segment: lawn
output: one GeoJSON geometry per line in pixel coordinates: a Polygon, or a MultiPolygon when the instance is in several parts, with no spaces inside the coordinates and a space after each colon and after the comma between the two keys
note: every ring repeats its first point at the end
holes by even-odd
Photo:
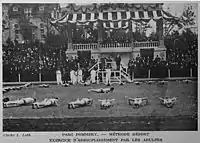
{"type": "Polygon", "coordinates": [[[95,85],[89,86],[75,85],[68,87],[61,87],[53,84],[51,87],[46,89],[35,86],[20,90],[21,91],[12,91],[3,95],[5,97],[10,97],[12,100],[23,97],[32,96],[33,92],[36,91],[36,99],[39,101],[47,97],[56,96],[59,98],[60,107],[51,107],[40,109],[32,109],[31,106],[26,106],[14,108],[9,108],[3,109],[4,125],[4,131],[9,131],[14,130],[21,131],[32,130],[38,131],[51,130],[55,131],[60,130],[64,131],[65,130],[182,130],[196,130],[197,126],[197,120],[193,117],[197,117],[197,81],[187,84],[176,81],[171,81],[166,85],[160,85],[156,84],[150,85],[143,83],[140,85],[130,84],[126,84],[122,86],[115,84],[113,85],[115,89],[113,93],[101,95],[86,92],[88,89],[93,88],[107,87],[104,85],[95,85]],[[92,107],[86,107],[74,109],[68,109],[67,103],[79,97],[90,97],[94,99],[92,107]],[[149,105],[142,107],[138,109],[134,109],[128,105],[125,96],[132,97],[148,97],[149,105]],[[167,97],[176,97],[179,99],[173,109],[166,108],[160,104],[158,97],[167,97]],[[106,98],[112,98],[116,99],[114,106],[106,110],[101,110],[98,99],[104,99],[106,98]],[[15,118],[26,118],[22,124],[22,119],[18,120],[15,118]],[[159,124],[159,128],[156,128],[157,124],[159,124]],[[34,118],[40,118],[38,119],[30,120],[34,118]],[[15,127],[17,123],[19,127],[15,127]],[[32,127],[34,123],[35,128],[32,127]],[[44,124],[48,122],[48,125],[44,124]],[[178,126],[174,126],[175,123],[178,126]]]}

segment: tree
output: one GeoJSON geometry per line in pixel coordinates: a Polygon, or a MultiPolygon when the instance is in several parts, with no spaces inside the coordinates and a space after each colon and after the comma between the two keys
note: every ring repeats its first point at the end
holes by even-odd
{"type": "Polygon", "coordinates": [[[181,18],[181,22],[185,27],[186,29],[191,27],[191,26],[195,25],[195,20],[196,16],[193,10],[193,7],[195,6],[188,4],[187,5],[186,4],[181,18]]]}

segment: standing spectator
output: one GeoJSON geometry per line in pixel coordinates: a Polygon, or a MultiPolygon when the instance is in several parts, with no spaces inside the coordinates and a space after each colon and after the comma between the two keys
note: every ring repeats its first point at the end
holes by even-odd
{"type": "Polygon", "coordinates": [[[101,67],[100,66],[101,70],[104,70],[105,68],[105,57],[101,56],[101,60],[100,58],[101,63],[100,65],[101,67]]]}
{"type": "Polygon", "coordinates": [[[95,64],[95,60],[92,55],[91,59],[91,63],[90,61],[91,65],[89,66],[93,66],[95,64]]]}
{"type": "Polygon", "coordinates": [[[158,55],[157,55],[155,59],[155,62],[158,63],[160,62],[160,59],[158,55]]]}
{"type": "Polygon", "coordinates": [[[107,64],[108,67],[111,67],[111,64],[112,60],[110,56],[109,56],[107,60],[108,63],[107,64]]]}
{"type": "Polygon", "coordinates": [[[121,58],[119,54],[118,54],[116,58],[116,59],[117,70],[121,70],[120,69],[121,58]]]}
{"type": "Polygon", "coordinates": [[[140,58],[139,53],[136,58],[136,62],[140,61],[140,58]]]}
{"type": "Polygon", "coordinates": [[[74,61],[73,59],[73,63],[76,71],[77,69],[78,71],[78,59],[76,55],[74,61]]]}

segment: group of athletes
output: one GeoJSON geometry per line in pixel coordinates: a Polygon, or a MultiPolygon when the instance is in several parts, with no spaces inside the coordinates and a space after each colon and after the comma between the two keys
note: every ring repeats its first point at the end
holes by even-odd
{"type": "MultiPolygon", "coordinates": [[[[32,97],[21,98],[16,100],[11,100],[7,97],[3,98],[3,108],[16,107],[28,105],[32,105],[32,109],[38,109],[47,107],[52,106],[59,106],[58,102],[60,98],[56,97],[46,98],[41,101],[37,101],[35,97],[36,92],[35,91],[32,97]]],[[[135,108],[137,108],[148,105],[148,98],[146,97],[129,97],[125,96],[125,99],[129,102],[127,103],[135,108]]],[[[81,99],[79,98],[74,101],[69,102],[68,105],[68,109],[74,109],[80,107],[86,106],[90,106],[93,104],[93,100],[94,99],[86,97],[88,98],[83,98],[81,99]]],[[[163,98],[159,97],[160,103],[168,108],[172,108],[175,104],[177,100],[177,98],[176,97],[168,98],[170,97],[163,98]]],[[[116,100],[114,99],[109,99],[105,98],[107,99],[101,99],[97,100],[100,102],[100,108],[102,109],[106,109],[111,107],[115,105],[114,104],[116,100]]],[[[108,87],[108,88],[88,89],[88,93],[107,94],[111,93],[114,91],[114,87],[108,87]]],[[[51,86],[47,84],[42,84],[38,86],[41,88],[48,88],[51,86]]],[[[162,85],[163,84],[167,84],[167,81],[160,81],[156,82],[162,85]]],[[[156,81],[146,81],[147,84],[152,84],[156,81]]],[[[28,83],[21,87],[28,87],[32,84],[28,83]]],[[[67,87],[70,85],[67,83],[63,83],[62,86],[67,87]]],[[[187,83],[192,82],[191,80],[183,80],[183,82],[187,83]]],[[[136,85],[139,85],[143,82],[135,82],[136,85]]]]}

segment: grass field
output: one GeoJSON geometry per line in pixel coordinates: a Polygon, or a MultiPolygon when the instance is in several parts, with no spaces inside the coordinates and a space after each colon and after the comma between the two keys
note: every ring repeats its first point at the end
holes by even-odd
{"type": "Polygon", "coordinates": [[[3,109],[4,127],[4,131],[27,131],[25,130],[34,131],[38,131],[51,130],[55,131],[74,130],[116,130],[196,130],[197,128],[197,106],[197,81],[188,84],[170,81],[167,85],[159,85],[155,84],[151,85],[144,83],[140,85],[130,84],[126,84],[122,86],[116,84],[113,85],[115,89],[113,93],[102,95],[88,93],[87,90],[91,88],[107,87],[104,85],[94,85],[85,87],[81,85],[76,85],[69,87],[62,87],[54,85],[49,88],[45,89],[34,86],[27,89],[23,89],[20,91],[14,91],[4,94],[4,97],[9,97],[14,100],[15,99],[28,96],[32,96],[33,92],[36,91],[36,99],[40,101],[47,97],[55,96],[59,97],[59,107],[51,107],[40,109],[32,109],[31,106],[26,106],[14,108],[9,108],[3,109]],[[79,97],[90,97],[94,99],[92,107],[86,107],[74,109],[68,109],[67,103],[72,100],[73,100],[79,97]],[[126,103],[125,96],[132,97],[148,97],[149,101],[149,105],[138,109],[134,109],[126,103]],[[171,109],[166,108],[160,104],[158,97],[167,97],[178,97],[178,103],[171,109]],[[116,98],[115,106],[105,110],[100,110],[98,99],[104,99],[107,98],[116,98]],[[17,118],[25,118],[23,119],[17,120],[17,118]],[[38,119],[30,120],[33,118],[37,118],[38,119]]]}

